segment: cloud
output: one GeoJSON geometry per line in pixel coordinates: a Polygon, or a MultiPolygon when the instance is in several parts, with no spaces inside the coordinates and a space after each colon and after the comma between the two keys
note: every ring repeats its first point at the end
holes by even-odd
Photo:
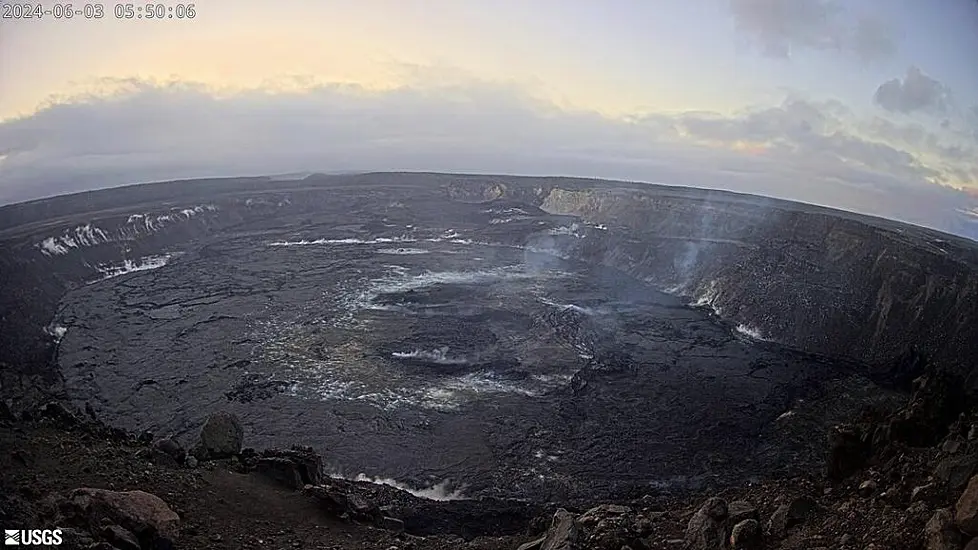
{"type": "Polygon", "coordinates": [[[878,87],[874,95],[874,103],[889,111],[904,113],[910,113],[916,111],[929,111],[939,113],[946,113],[949,109],[951,102],[951,94],[949,88],[940,82],[923,73],[918,67],[911,66],[903,80],[896,78],[886,81],[878,87]]]}
{"type": "Polygon", "coordinates": [[[866,61],[872,61],[886,58],[894,53],[895,45],[891,32],[880,20],[868,17],[851,17],[841,2],[830,0],[729,0],[737,30],[751,38],[764,54],[780,58],[790,58],[796,51],[805,49],[846,53],[866,61]]]}
{"type": "Polygon", "coordinates": [[[978,200],[959,191],[931,183],[950,176],[952,168],[975,181],[974,166],[954,161],[955,151],[947,150],[946,167],[921,163],[912,145],[928,144],[927,131],[880,125],[875,135],[853,123],[851,111],[837,101],[819,102],[792,96],[776,107],[748,110],[730,117],[701,111],[677,115],[647,114],[619,120],[584,111],[566,111],[523,94],[517,88],[472,80],[439,87],[408,87],[376,92],[348,85],[314,84],[302,89],[283,87],[216,92],[192,83],[128,82],[121,93],[56,100],[32,115],[0,123],[0,203],[140,181],[198,177],[318,171],[375,170],[420,170],[561,175],[615,178],[737,190],[845,208],[961,232],[978,227],[961,224],[959,209],[978,200]]]}

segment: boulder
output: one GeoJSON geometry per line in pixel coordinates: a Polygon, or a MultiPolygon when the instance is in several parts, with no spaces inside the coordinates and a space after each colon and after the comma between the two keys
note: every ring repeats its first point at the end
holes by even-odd
{"type": "Polygon", "coordinates": [[[259,459],[255,467],[255,472],[262,476],[277,482],[291,489],[299,489],[307,485],[297,467],[295,463],[286,458],[278,457],[264,457],[259,459]]]}
{"type": "Polygon", "coordinates": [[[943,372],[930,372],[913,380],[913,392],[907,405],[890,419],[889,428],[893,439],[916,447],[925,447],[935,445],[947,435],[950,424],[956,420],[963,407],[964,399],[964,385],[955,377],[943,372]]]}
{"type": "Polygon", "coordinates": [[[131,491],[121,492],[90,488],[80,488],[72,491],[58,503],[59,511],[69,523],[86,526],[90,530],[97,530],[104,524],[115,525],[134,534],[142,545],[165,546],[158,541],[172,540],[176,536],[180,518],[163,500],[152,494],[141,491],[131,491]]]}
{"type": "Polygon", "coordinates": [[[642,522],[641,519],[648,519],[636,516],[631,507],[611,504],[606,504],[591,508],[576,519],[582,531],[580,543],[583,548],[599,550],[615,550],[640,544],[643,532],[652,530],[649,521],[642,522]]]}
{"type": "Polygon", "coordinates": [[[609,516],[617,516],[627,514],[631,512],[631,508],[625,506],[610,504],[604,504],[592,508],[587,511],[578,518],[578,522],[582,525],[594,524],[609,516]]]}
{"type": "Polygon", "coordinates": [[[947,456],[939,461],[933,472],[934,476],[944,484],[946,488],[954,492],[960,491],[967,485],[968,481],[978,468],[978,454],[957,454],[953,456],[947,456]]]}
{"type": "Polygon", "coordinates": [[[869,457],[871,449],[869,444],[865,440],[861,431],[852,426],[840,425],[830,429],[828,436],[827,474],[829,478],[837,480],[843,479],[861,469],[865,464],[869,457]]]}
{"type": "Polygon", "coordinates": [[[707,500],[693,516],[688,523],[685,538],[685,547],[690,550],[724,550],[726,541],[726,531],[724,523],[728,516],[728,507],[726,501],[716,496],[707,500]]]}
{"type": "Polygon", "coordinates": [[[218,412],[210,415],[204,423],[200,431],[199,452],[208,458],[227,458],[239,454],[242,448],[244,431],[236,415],[226,412],[218,412]]]}
{"type": "Polygon", "coordinates": [[[751,503],[747,501],[739,500],[741,501],[733,501],[728,504],[728,518],[727,520],[730,525],[735,525],[745,520],[750,519],[760,520],[758,509],[751,503]]]}
{"type": "Polygon", "coordinates": [[[769,522],[768,529],[772,536],[779,538],[785,537],[789,529],[795,526],[803,523],[813,514],[817,507],[817,503],[809,497],[792,498],[789,503],[782,505],[776,509],[769,522]]]}
{"type": "Polygon", "coordinates": [[[972,477],[967,486],[959,498],[954,509],[954,522],[961,530],[973,536],[978,534],[978,476],[972,477]]]}
{"type": "Polygon", "coordinates": [[[557,510],[553,518],[551,526],[544,541],[539,548],[542,550],[576,550],[578,546],[579,528],[575,516],[563,508],[557,510]]]}
{"type": "Polygon", "coordinates": [[[760,523],[755,519],[746,519],[735,524],[731,532],[730,539],[730,545],[733,550],[754,550],[762,547],[763,541],[763,535],[760,523]]]}
{"type": "Polygon", "coordinates": [[[954,454],[960,451],[964,443],[962,439],[958,438],[952,438],[947,440],[943,443],[941,448],[944,453],[950,454],[954,454]]]}
{"type": "Polygon", "coordinates": [[[379,512],[379,507],[376,503],[361,495],[357,494],[348,494],[347,501],[348,511],[352,517],[369,520],[375,518],[379,512]]]}
{"type": "Polygon", "coordinates": [[[253,469],[256,473],[293,489],[300,489],[307,485],[319,485],[321,481],[322,461],[318,454],[310,447],[294,447],[289,450],[271,450],[263,452],[261,456],[247,460],[253,464],[253,469]]]}
{"type": "Polygon", "coordinates": [[[65,426],[73,426],[80,422],[77,416],[66,406],[58,402],[53,401],[47,403],[39,408],[39,412],[41,417],[54,420],[65,426]]]}
{"type": "Polygon", "coordinates": [[[961,550],[961,538],[960,534],[954,527],[954,517],[949,509],[939,509],[933,515],[924,528],[924,536],[925,550],[961,550]]]}
{"type": "Polygon", "coordinates": [[[911,503],[934,500],[939,496],[937,485],[934,483],[928,483],[920,486],[914,487],[911,493],[911,503]]]}
{"type": "Polygon", "coordinates": [[[178,464],[183,463],[186,457],[186,452],[180,444],[171,438],[164,438],[156,441],[153,445],[155,450],[168,456],[174,460],[178,464]]]}
{"type": "Polygon", "coordinates": [[[877,482],[873,480],[866,480],[861,483],[858,488],[859,494],[864,497],[871,497],[877,492],[878,486],[877,482]]]}

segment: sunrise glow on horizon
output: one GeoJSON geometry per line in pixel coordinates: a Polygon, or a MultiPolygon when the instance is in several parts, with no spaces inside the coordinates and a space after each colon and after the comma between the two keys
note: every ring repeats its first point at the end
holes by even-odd
{"type": "Polygon", "coordinates": [[[822,182],[830,182],[821,202],[866,211],[873,193],[907,194],[907,207],[936,192],[942,202],[956,202],[945,193],[961,190],[960,200],[972,200],[978,184],[978,66],[972,62],[978,47],[978,5],[968,0],[947,1],[939,8],[909,1],[737,0],[566,2],[505,0],[491,4],[461,0],[285,2],[271,3],[213,0],[195,4],[194,19],[119,19],[110,11],[101,20],[0,20],[0,188],[6,201],[31,197],[28,186],[82,172],[92,177],[105,161],[105,185],[165,177],[243,171],[346,168],[463,170],[582,175],[659,181],[694,162],[708,183],[815,202],[822,182]],[[760,182],[714,183],[728,174],[761,173],[760,182]],[[242,132],[282,138],[243,143],[242,132]],[[208,158],[189,135],[212,140],[208,158]]]}

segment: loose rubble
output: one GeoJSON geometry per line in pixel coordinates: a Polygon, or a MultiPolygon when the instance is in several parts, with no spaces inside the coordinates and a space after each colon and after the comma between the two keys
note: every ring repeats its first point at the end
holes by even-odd
{"type": "Polygon", "coordinates": [[[828,433],[825,470],[799,478],[763,480],[746,486],[715,489],[711,494],[650,493],[610,503],[531,503],[494,499],[439,501],[423,499],[389,486],[325,476],[323,457],[307,446],[258,451],[245,447],[240,422],[230,413],[217,413],[206,420],[190,453],[177,439],[115,430],[57,402],[15,415],[6,404],[0,408],[2,490],[0,494],[0,520],[4,525],[62,529],[66,547],[129,550],[176,548],[325,548],[537,550],[754,550],[771,549],[978,550],[978,412],[961,402],[952,403],[935,389],[950,387],[938,372],[916,380],[906,407],[886,416],[873,411],[828,433]],[[942,434],[935,438],[909,434],[908,425],[942,434]]]}

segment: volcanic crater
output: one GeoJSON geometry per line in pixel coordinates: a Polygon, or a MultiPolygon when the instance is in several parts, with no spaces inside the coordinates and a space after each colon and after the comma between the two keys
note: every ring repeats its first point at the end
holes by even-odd
{"type": "Polygon", "coordinates": [[[445,496],[495,496],[539,501],[596,499],[734,483],[821,466],[825,430],[870,406],[886,408],[900,403],[922,355],[948,369],[963,371],[976,359],[978,252],[970,241],[907,225],[807,205],[725,192],[577,179],[389,173],[311,176],[292,181],[258,178],[172,182],[98,191],[5,207],[0,226],[3,302],[4,397],[24,398],[13,377],[33,377],[118,426],[190,440],[208,413],[227,409],[240,415],[250,446],[313,445],[335,474],[390,480],[417,489],[441,487],[445,496]]]}

